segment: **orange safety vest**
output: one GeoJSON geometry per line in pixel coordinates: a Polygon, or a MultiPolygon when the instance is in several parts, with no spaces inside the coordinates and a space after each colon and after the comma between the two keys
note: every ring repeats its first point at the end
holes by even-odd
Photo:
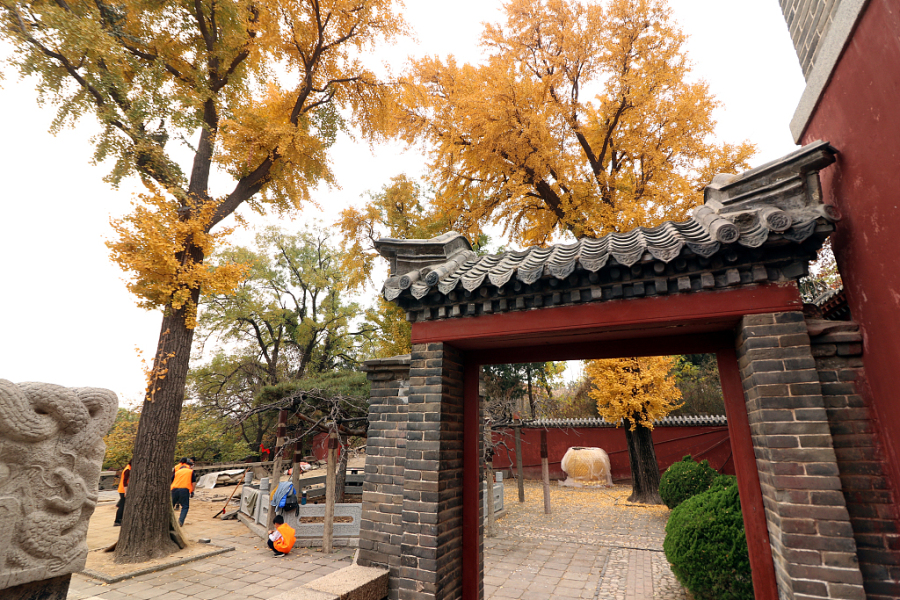
{"type": "Polygon", "coordinates": [[[194,485],[192,481],[192,477],[193,471],[186,465],[182,468],[176,467],[173,481],[169,489],[185,488],[188,489],[193,493],[194,489],[194,485]]]}
{"type": "Polygon", "coordinates": [[[296,543],[295,530],[287,524],[281,524],[276,528],[282,536],[281,538],[273,543],[275,550],[284,553],[289,553],[296,543]]]}
{"type": "Polygon", "coordinates": [[[131,470],[131,466],[126,466],[121,475],[120,480],[118,486],[118,492],[121,494],[125,494],[127,489],[125,485],[126,474],[131,470]]]}

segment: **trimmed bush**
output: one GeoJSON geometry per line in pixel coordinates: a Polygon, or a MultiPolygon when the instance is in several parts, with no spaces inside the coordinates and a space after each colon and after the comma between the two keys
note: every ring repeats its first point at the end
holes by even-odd
{"type": "Polygon", "coordinates": [[[719,474],[709,466],[708,461],[704,460],[699,463],[695,462],[689,454],[679,462],[675,463],[668,468],[662,476],[660,481],[659,492],[661,498],[670,509],[674,509],[688,498],[708,490],[713,482],[719,474]]]}
{"type": "Polygon", "coordinates": [[[737,486],[737,481],[736,476],[730,475],[721,474],[715,478],[710,486],[710,490],[726,489],[732,486],[737,486]]]}
{"type": "Polygon", "coordinates": [[[748,551],[737,487],[734,476],[722,476],[717,478],[709,490],[686,500],[671,512],[666,528],[664,550],[673,572],[681,583],[699,600],[754,600],[748,551]]]}

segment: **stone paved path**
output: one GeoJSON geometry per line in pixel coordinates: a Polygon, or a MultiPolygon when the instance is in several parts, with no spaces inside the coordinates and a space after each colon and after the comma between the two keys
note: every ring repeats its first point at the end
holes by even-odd
{"type": "Polygon", "coordinates": [[[683,600],[687,597],[671,572],[662,550],[668,510],[664,507],[628,506],[625,500],[630,493],[630,487],[619,486],[609,489],[579,489],[551,487],[552,515],[544,515],[542,490],[539,482],[526,482],[526,502],[519,505],[514,481],[508,480],[505,489],[505,506],[508,514],[498,522],[498,536],[485,540],[485,600],[521,599],[536,600],[549,598],[615,600],[683,600]]]}
{"type": "MultiPolygon", "coordinates": [[[[260,538],[246,531],[237,535],[217,535],[216,525],[223,522],[210,519],[207,535],[214,544],[235,547],[235,551],[108,585],[79,574],[73,575],[68,600],[204,600],[271,599],[280,593],[349,565],[355,548],[338,548],[334,554],[326,557],[314,549],[297,548],[286,557],[275,559],[260,538]]],[[[234,528],[220,528],[221,531],[234,531],[234,528]]]]}

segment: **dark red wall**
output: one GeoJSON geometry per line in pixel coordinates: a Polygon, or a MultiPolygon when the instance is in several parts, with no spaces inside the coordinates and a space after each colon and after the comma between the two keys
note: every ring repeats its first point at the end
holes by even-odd
{"type": "MultiPolygon", "coordinates": [[[[318,433],[313,437],[312,451],[317,460],[327,462],[328,448],[328,440],[329,434],[325,433],[318,433]]],[[[339,459],[344,447],[343,445],[338,445],[338,457],[339,459]]]]}
{"type": "Polygon", "coordinates": [[[894,489],[900,489],[900,396],[898,390],[900,359],[900,182],[900,4],[895,0],[872,0],[866,8],[802,138],[803,144],[820,139],[828,141],[840,152],[835,165],[821,172],[824,201],[836,207],[842,216],[833,239],[835,252],[854,320],[860,323],[863,335],[866,381],[860,381],[860,390],[874,410],[879,436],[888,461],[894,489]]]}
{"type": "MultiPolygon", "coordinates": [[[[656,427],[653,431],[654,444],[661,472],[690,453],[697,461],[707,459],[712,467],[721,472],[735,474],[727,426],[679,426],[675,427],[656,427]]],[[[551,479],[566,479],[560,465],[567,448],[575,446],[600,447],[609,455],[613,480],[630,480],[630,467],[624,430],[620,428],[604,427],[547,428],[550,475],[551,479]]],[[[541,479],[540,438],[541,428],[522,428],[522,455],[524,476],[528,479],[541,479]]],[[[495,469],[515,469],[515,453],[514,434],[511,429],[494,432],[494,441],[502,444],[496,448],[493,463],[495,469]]]]}

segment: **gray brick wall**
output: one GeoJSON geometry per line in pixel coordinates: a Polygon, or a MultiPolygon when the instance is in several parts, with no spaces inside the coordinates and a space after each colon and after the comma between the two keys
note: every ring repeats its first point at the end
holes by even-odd
{"type": "Polygon", "coordinates": [[[414,345],[411,356],[405,472],[402,509],[403,537],[401,547],[400,600],[447,600],[461,597],[463,434],[463,361],[460,353],[444,343],[414,345]]]}
{"type": "Polygon", "coordinates": [[[820,42],[825,35],[837,10],[840,0],[779,0],[804,76],[807,80],[815,62],[820,42]]]}
{"type": "Polygon", "coordinates": [[[841,486],[841,482],[819,378],[804,317],[800,312],[745,316],[738,329],[737,350],[770,538],[780,597],[784,599],[865,599],[852,529],[841,486]]]}
{"type": "Polygon", "coordinates": [[[884,600],[900,598],[900,524],[898,520],[896,494],[885,475],[884,458],[877,443],[869,409],[857,390],[857,383],[866,381],[862,358],[862,338],[857,323],[806,319],[832,437],[844,496],[854,534],[860,571],[868,600],[884,600]]]}
{"type": "Polygon", "coordinates": [[[402,510],[404,491],[404,469],[406,454],[407,397],[410,361],[409,355],[387,359],[367,361],[364,366],[371,388],[367,445],[366,476],[363,486],[359,562],[363,566],[387,567],[391,570],[389,598],[395,600],[399,599],[399,579],[401,563],[401,547],[403,531],[402,510]]]}
{"type": "MultiPolygon", "coordinates": [[[[390,600],[451,600],[461,597],[463,422],[463,359],[458,351],[442,344],[415,345],[411,356],[367,361],[364,368],[372,386],[369,417],[369,430],[358,563],[364,566],[388,567],[391,572],[389,594],[390,600]]],[[[479,599],[483,599],[483,500],[481,492],[479,498],[479,599]]],[[[482,432],[475,432],[480,443],[482,432]]]]}

